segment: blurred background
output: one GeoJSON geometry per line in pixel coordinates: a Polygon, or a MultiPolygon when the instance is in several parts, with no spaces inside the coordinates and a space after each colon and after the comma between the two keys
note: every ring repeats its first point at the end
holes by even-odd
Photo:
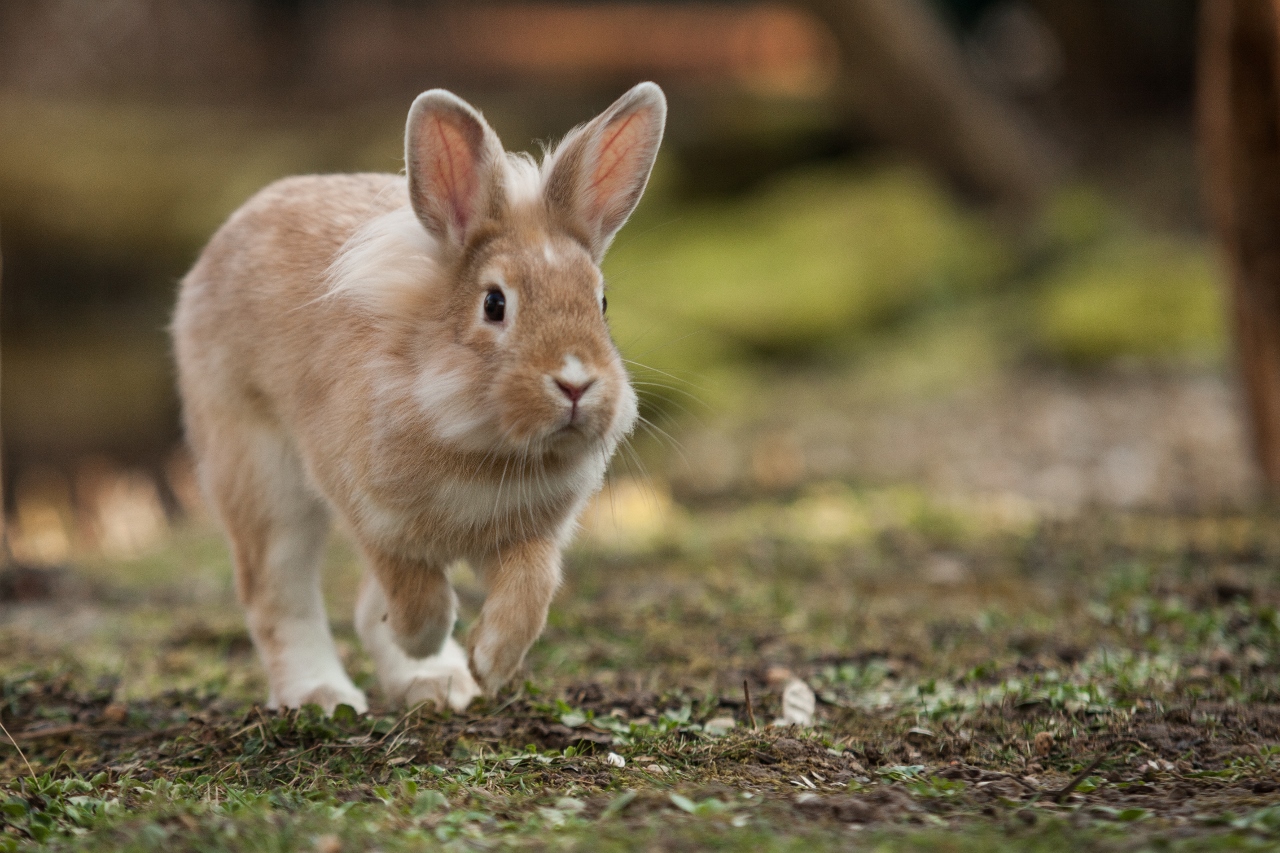
{"type": "Polygon", "coordinates": [[[1248,507],[1260,494],[1230,355],[1222,272],[1202,214],[1192,126],[1197,14],[1195,0],[805,0],[793,3],[716,2],[478,3],[395,0],[7,0],[0,8],[0,246],[4,500],[15,557],[54,564],[88,551],[130,555],[150,548],[174,522],[201,511],[181,439],[166,325],[179,280],[222,219],[269,180],[303,171],[400,170],[404,113],[417,91],[446,86],[480,107],[510,149],[532,149],[592,116],[638,80],[655,79],[670,97],[669,132],[647,196],[605,263],[615,337],[632,364],[650,422],[615,466],[609,512],[589,515],[587,537],[646,536],[679,518],[681,508],[763,495],[813,497],[817,523],[845,524],[833,487],[895,487],[1017,518],[1070,515],[1096,506],[1191,511],[1248,507]]]}

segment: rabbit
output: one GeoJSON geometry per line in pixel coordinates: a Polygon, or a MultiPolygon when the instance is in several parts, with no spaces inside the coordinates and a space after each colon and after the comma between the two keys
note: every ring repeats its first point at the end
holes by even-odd
{"type": "Polygon", "coordinates": [[[268,679],[270,707],[369,708],[365,694],[351,681],[337,655],[320,589],[320,562],[330,520],[335,515],[353,539],[364,565],[354,624],[388,702],[464,708],[481,693],[493,694],[513,677],[542,628],[561,575],[561,556],[585,504],[601,487],[609,459],[638,418],[637,398],[608,326],[600,260],[644,192],[665,130],[666,100],[658,85],[642,82],[539,159],[506,151],[479,111],[448,91],[433,88],[414,99],[406,123],[405,174],[346,174],[284,178],[255,194],[217,231],[181,283],[172,329],[186,435],[206,498],[230,541],[237,594],[268,679]],[[445,570],[460,558],[470,563],[486,586],[486,599],[463,648],[452,636],[458,605],[445,570]]]}

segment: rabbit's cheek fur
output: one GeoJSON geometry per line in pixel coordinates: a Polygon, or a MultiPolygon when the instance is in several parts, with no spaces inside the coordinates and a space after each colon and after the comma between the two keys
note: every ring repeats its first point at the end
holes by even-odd
{"type": "Polygon", "coordinates": [[[415,385],[415,400],[430,423],[435,436],[458,449],[476,452],[491,449],[498,436],[490,413],[492,408],[481,367],[445,363],[427,363],[420,370],[415,385]]]}

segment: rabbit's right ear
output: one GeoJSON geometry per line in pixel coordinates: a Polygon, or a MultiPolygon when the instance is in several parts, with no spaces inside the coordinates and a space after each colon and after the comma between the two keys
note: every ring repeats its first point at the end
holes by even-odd
{"type": "Polygon", "coordinates": [[[433,89],[416,97],[409,112],[406,130],[406,164],[411,204],[417,216],[430,233],[445,244],[461,248],[480,223],[499,214],[503,203],[501,159],[504,155],[501,143],[480,114],[466,102],[446,90],[433,89]]]}
{"type": "Polygon", "coordinates": [[[544,195],[548,208],[576,233],[599,263],[614,235],[630,215],[644,191],[662,139],[666,116],[666,101],[661,89],[653,82],[636,85],[597,118],[569,134],[557,150],[545,186],[544,195]]]}

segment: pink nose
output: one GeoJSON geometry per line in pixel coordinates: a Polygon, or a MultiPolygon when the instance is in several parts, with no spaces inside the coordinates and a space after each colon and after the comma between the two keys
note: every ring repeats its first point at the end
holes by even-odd
{"type": "Polygon", "coordinates": [[[556,384],[569,400],[572,403],[576,404],[593,383],[593,379],[582,384],[575,384],[556,379],[556,384]]]}

